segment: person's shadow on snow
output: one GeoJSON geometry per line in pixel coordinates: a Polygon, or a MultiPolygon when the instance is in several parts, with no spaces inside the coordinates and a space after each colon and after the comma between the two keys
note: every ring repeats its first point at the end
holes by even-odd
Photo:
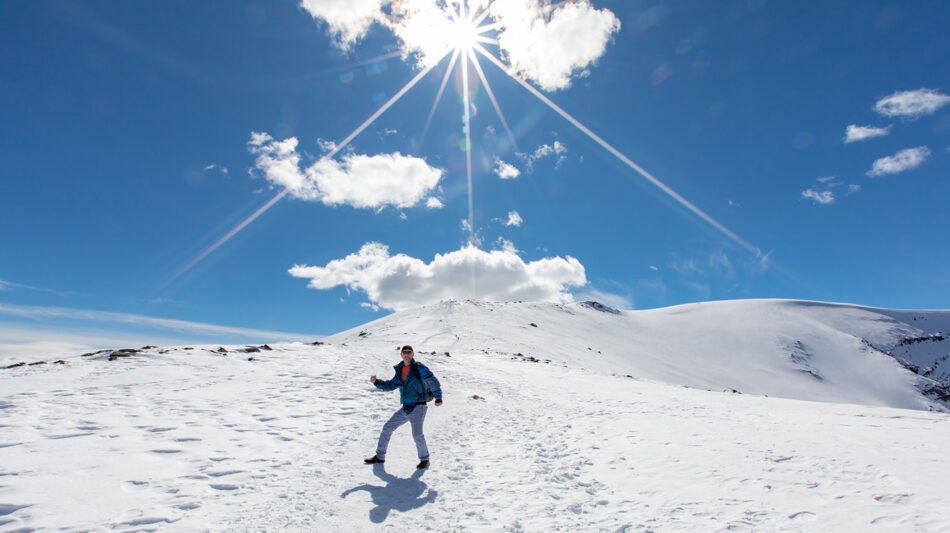
{"type": "Polygon", "coordinates": [[[418,469],[409,479],[401,479],[387,473],[382,463],[373,464],[373,471],[376,476],[386,483],[385,487],[366,484],[355,487],[342,493],[340,498],[345,498],[350,494],[357,491],[364,490],[369,493],[376,507],[370,510],[369,517],[372,522],[381,523],[385,521],[392,510],[404,512],[419,508],[427,504],[434,502],[438,495],[436,491],[429,489],[425,497],[421,497],[427,490],[427,485],[420,480],[426,469],[418,469]]]}

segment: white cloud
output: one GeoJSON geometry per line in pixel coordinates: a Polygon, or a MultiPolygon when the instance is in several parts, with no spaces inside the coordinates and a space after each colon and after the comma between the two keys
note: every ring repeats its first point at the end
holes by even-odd
{"type": "Polygon", "coordinates": [[[36,287],[28,285],[7,281],[0,279],[0,291],[18,289],[23,289],[32,291],[45,292],[61,296],[67,296],[68,293],[47,288],[36,287]]]}
{"type": "Polygon", "coordinates": [[[533,164],[538,160],[554,155],[559,156],[555,165],[556,169],[566,159],[567,147],[559,141],[554,141],[552,145],[544,144],[540,145],[533,153],[529,154],[521,153],[517,153],[518,157],[524,161],[529,173],[533,171],[533,164]]]}
{"type": "Polygon", "coordinates": [[[857,192],[861,190],[861,186],[856,184],[849,184],[848,189],[848,193],[849,195],[857,192]]]}
{"type": "MultiPolygon", "coordinates": [[[[513,70],[547,90],[563,89],[570,86],[572,78],[589,74],[588,68],[602,56],[612,35],[620,29],[620,20],[608,9],[595,9],[588,0],[569,0],[552,4],[549,0],[507,0],[491,3],[488,21],[497,24],[499,47],[503,55],[510,63],[513,70]]],[[[429,66],[442,58],[448,49],[458,43],[462,28],[451,22],[449,11],[456,3],[431,0],[302,0],[300,5],[315,18],[324,21],[339,48],[347,50],[363,37],[375,22],[388,27],[402,42],[405,55],[413,54],[421,66],[429,66]]],[[[471,12],[477,12],[489,3],[483,0],[468,0],[471,12]]]]}
{"type": "Polygon", "coordinates": [[[496,157],[495,162],[495,166],[493,171],[500,179],[513,179],[520,176],[520,171],[514,166],[496,157]]]}
{"type": "Polygon", "coordinates": [[[520,253],[514,243],[502,237],[498,237],[495,243],[496,247],[501,250],[506,252],[515,253],[520,253]]]}
{"type": "Polygon", "coordinates": [[[392,20],[390,27],[395,35],[402,40],[406,53],[415,53],[420,66],[429,66],[439,61],[457,40],[459,28],[450,22],[450,14],[433,0],[398,0],[392,3],[392,20]]]}
{"type": "Polygon", "coordinates": [[[823,176],[825,177],[821,177],[817,178],[817,181],[821,183],[827,183],[834,180],[838,176],[823,176]]]}
{"type": "Polygon", "coordinates": [[[572,76],[579,74],[601,57],[612,34],[620,30],[620,20],[608,9],[597,10],[586,0],[568,1],[554,5],[536,0],[507,0],[502,2],[494,2],[490,8],[492,16],[503,26],[498,35],[499,47],[507,57],[514,71],[535,82],[542,88],[549,91],[570,87],[572,76]]]}
{"type": "Polygon", "coordinates": [[[511,226],[520,227],[523,222],[523,219],[517,211],[510,211],[508,214],[508,220],[504,224],[509,227],[511,226]]]}
{"type": "Polygon", "coordinates": [[[875,161],[872,166],[872,169],[867,172],[867,176],[878,177],[890,174],[897,174],[918,167],[930,157],[931,153],[930,149],[925,146],[902,150],[894,155],[881,158],[875,161]]]}
{"type": "Polygon", "coordinates": [[[341,48],[347,49],[363,36],[374,22],[380,21],[382,16],[381,7],[388,4],[391,0],[302,0],[300,6],[311,14],[314,18],[323,20],[328,26],[328,30],[341,48]]]}
{"type": "Polygon", "coordinates": [[[566,153],[567,149],[565,145],[559,141],[554,141],[553,145],[543,144],[537,148],[531,158],[535,160],[554,154],[560,155],[566,153]]]}
{"type": "Polygon", "coordinates": [[[912,91],[897,92],[876,102],[874,110],[882,115],[890,117],[901,117],[914,119],[924,115],[932,114],[942,107],[950,103],[950,97],[932,89],[924,88],[912,91]]]}
{"type": "Polygon", "coordinates": [[[319,160],[305,170],[300,167],[301,158],[296,149],[298,141],[292,137],[279,142],[266,133],[252,133],[252,139],[248,144],[250,152],[257,155],[255,167],[270,183],[287,189],[293,197],[310,201],[319,201],[327,205],[346,204],[357,208],[410,207],[421,201],[429,191],[435,188],[442,176],[443,171],[429,166],[423,159],[403,155],[398,152],[371,156],[350,153],[342,156],[341,161],[325,158],[319,160]]]}
{"type": "Polygon", "coordinates": [[[297,265],[288,271],[296,277],[309,279],[308,288],[324,290],[342,285],[348,289],[364,291],[371,302],[383,308],[399,310],[447,299],[477,298],[492,301],[536,301],[567,302],[572,301],[567,288],[583,286],[587,283],[584,266],[571,256],[547,258],[525,263],[516,253],[509,250],[484,251],[473,246],[466,246],[456,251],[436,255],[430,263],[402,254],[390,255],[388,247],[379,243],[371,242],[364,245],[358,252],[330,262],[325,267],[297,265]]]}
{"type": "Polygon", "coordinates": [[[649,268],[654,271],[658,271],[660,269],[654,265],[650,265],[649,268]]]}
{"type": "Polygon", "coordinates": [[[831,191],[824,191],[820,192],[813,189],[807,189],[801,193],[801,196],[812,200],[816,203],[826,205],[833,203],[835,199],[834,193],[831,191]]]}
{"type": "Polygon", "coordinates": [[[15,344],[28,351],[34,351],[60,343],[70,343],[81,349],[92,345],[115,344],[117,339],[153,339],[157,336],[150,330],[168,330],[186,334],[186,336],[168,340],[182,342],[195,342],[196,338],[217,337],[213,342],[234,342],[242,340],[254,339],[258,342],[284,340],[302,341],[313,337],[298,334],[282,332],[233,327],[123,313],[56,307],[14,305],[0,303],[0,314],[28,319],[34,324],[50,323],[47,329],[41,329],[34,325],[28,327],[18,324],[10,331],[0,330],[0,343],[15,344]],[[82,327],[78,333],[67,333],[75,327],[67,325],[73,322],[97,323],[95,327],[82,327]],[[150,332],[130,330],[130,326],[145,328],[150,332]],[[112,325],[116,324],[123,324],[121,328],[112,325]]]}
{"type": "Polygon", "coordinates": [[[426,201],[426,207],[430,209],[439,209],[445,206],[444,205],[443,202],[437,198],[433,197],[429,197],[426,201]]]}
{"type": "Polygon", "coordinates": [[[888,135],[892,126],[888,126],[883,128],[871,126],[858,126],[853,124],[846,127],[846,134],[843,140],[846,143],[850,143],[888,135]]]}

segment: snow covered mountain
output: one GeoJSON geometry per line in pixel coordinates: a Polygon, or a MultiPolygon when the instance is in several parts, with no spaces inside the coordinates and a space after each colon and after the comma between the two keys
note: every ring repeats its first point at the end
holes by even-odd
{"type": "MultiPolygon", "coordinates": [[[[946,379],[947,312],[907,312],[792,301],[709,302],[650,311],[621,312],[588,302],[568,305],[447,302],[398,313],[312,344],[170,347],[65,354],[0,370],[0,531],[514,531],[948,531],[950,418],[939,401],[921,394],[946,379]],[[385,465],[365,466],[361,459],[372,454],[380,427],[396,408],[397,395],[375,391],[367,379],[371,373],[388,377],[402,343],[410,343],[443,383],[445,406],[429,408],[426,427],[433,466],[419,471],[408,427],[396,431],[385,465]]],[[[2,368],[19,363],[5,358],[2,368]]]]}
{"type": "Polygon", "coordinates": [[[712,390],[733,390],[744,393],[808,400],[920,409],[943,408],[950,399],[950,311],[897,311],[838,304],[784,300],[747,300],[697,303],[655,310],[619,311],[592,301],[574,304],[457,302],[449,301],[400,312],[325,339],[332,344],[345,344],[355,350],[382,351],[408,342],[421,352],[480,353],[582,367],[592,370],[712,390]]]}

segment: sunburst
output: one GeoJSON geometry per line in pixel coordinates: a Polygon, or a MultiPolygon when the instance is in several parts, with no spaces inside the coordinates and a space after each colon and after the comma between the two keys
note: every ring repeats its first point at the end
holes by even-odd
{"type": "MultiPolygon", "coordinates": [[[[475,244],[474,205],[471,144],[471,107],[468,69],[473,68],[514,148],[518,145],[478,59],[481,55],[576,128],[639,175],[727,238],[758,257],[762,257],[762,252],[699,208],[592,131],[538,90],[510,66],[486,49],[485,45],[499,46],[498,40],[486,34],[502,29],[498,23],[490,21],[492,2],[477,1],[473,10],[468,0],[458,0],[445,3],[440,7],[433,3],[424,22],[415,28],[419,38],[413,45],[413,50],[421,55],[423,68],[392,97],[321,159],[332,158],[385,112],[447,57],[451,58],[423,128],[420,143],[429,128],[449,78],[460,70],[462,85],[463,127],[465,138],[469,244],[475,244]]],[[[194,266],[234,236],[289,193],[283,190],[190,261],[171,278],[176,278],[194,266]]]]}

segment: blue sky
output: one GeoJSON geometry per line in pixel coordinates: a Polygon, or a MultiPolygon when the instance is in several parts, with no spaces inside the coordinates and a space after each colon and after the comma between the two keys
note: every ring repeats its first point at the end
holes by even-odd
{"type": "Polygon", "coordinates": [[[482,47],[512,68],[512,77],[476,53],[505,123],[473,68],[469,66],[471,189],[469,196],[461,61],[456,63],[437,106],[432,108],[452,55],[447,56],[372,122],[366,121],[427,67],[434,50],[415,26],[435,5],[422,0],[337,2],[19,1],[0,2],[0,349],[11,351],[138,340],[232,342],[335,333],[400,309],[446,297],[562,301],[591,298],[635,310],[722,298],[798,298],[897,308],[947,308],[950,216],[950,65],[946,2],[651,2],[602,0],[543,6],[532,0],[496,4],[482,23],[496,23],[482,47]],[[614,154],[520,84],[516,75],[614,149],[614,154]],[[694,207],[676,199],[628,165],[633,162],[694,207]]]}

